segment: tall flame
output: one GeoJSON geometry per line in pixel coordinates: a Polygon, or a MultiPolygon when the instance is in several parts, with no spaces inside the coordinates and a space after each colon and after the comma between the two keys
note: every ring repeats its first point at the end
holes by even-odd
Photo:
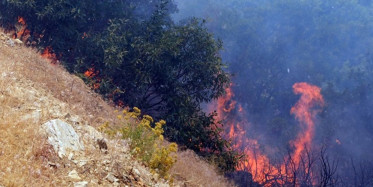
{"type": "Polygon", "coordinates": [[[314,122],[313,120],[318,110],[313,110],[314,107],[319,106],[324,106],[324,100],[321,94],[321,90],[319,87],[311,85],[302,81],[301,83],[297,83],[293,85],[293,89],[295,94],[301,94],[301,98],[291,109],[291,114],[294,114],[296,118],[302,125],[302,129],[295,140],[290,143],[295,147],[295,150],[293,156],[294,161],[297,166],[300,161],[302,152],[308,147],[308,149],[311,145],[314,134],[314,122]]]}
{"type": "Polygon", "coordinates": [[[292,108],[290,112],[295,115],[296,119],[302,124],[301,129],[296,139],[289,143],[294,147],[294,151],[288,158],[284,158],[284,162],[279,165],[273,165],[268,157],[261,151],[260,146],[257,140],[248,137],[247,131],[251,125],[247,120],[246,112],[242,106],[233,99],[234,95],[232,88],[232,85],[226,89],[226,94],[218,99],[216,103],[212,103],[209,107],[209,109],[216,109],[218,114],[217,118],[225,123],[225,132],[224,137],[231,140],[234,149],[239,150],[245,154],[245,159],[236,169],[240,171],[246,171],[252,174],[253,180],[266,186],[271,186],[272,184],[283,185],[292,180],[296,180],[294,174],[289,170],[287,165],[290,159],[297,165],[299,164],[304,153],[307,148],[311,147],[314,134],[314,124],[313,120],[318,111],[313,109],[317,106],[323,106],[324,102],[323,98],[318,87],[302,82],[293,85],[294,94],[301,94],[301,98],[292,108]]]}
{"type": "Polygon", "coordinates": [[[275,170],[272,170],[272,167],[267,167],[270,162],[269,158],[261,152],[260,147],[258,141],[254,139],[250,139],[247,134],[245,129],[248,129],[250,125],[246,118],[246,113],[242,106],[233,99],[234,95],[232,88],[232,83],[229,87],[225,89],[226,94],[218,99],[216,103],[212,103],[209,107],[211,112],[215,108],[218,114],[217,119],[225,123],[224,129],[226,134],[223,134],[224,137],[232,141],[232,145],[235,150],[239,150],[244,153],[244,160],[236,169],[240,171],[246,171],[250,172],[253,176],[253,180],[260,183],[265,182],[266,176],[265,174],[274,174],[279,173],[275,170]]]}

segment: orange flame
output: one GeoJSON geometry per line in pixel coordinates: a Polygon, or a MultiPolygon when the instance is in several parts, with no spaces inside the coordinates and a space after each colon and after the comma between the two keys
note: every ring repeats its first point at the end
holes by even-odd
{"type": "Polygon", "coordinates": [[[81,38],[84,39],[85,39],[89,37],[87,33],[85,32],[84,32],[81,38]]]}
{"type": "Polygon", "coordinates": [[[30,37],[30,32],[27,28],[27,25],[25,19],[22,17],[18,17],[18,22],[21,26],[21,27],[17,33],[15,34],[14,39],[17,38],[21,39],[25,41],[26,40],[30,37]]]}
{"type": "MultiPolygon", "coordinates": [[[[253,180],[266,186],[270,186],[273,184],[282,185],[294,179],[293,173],[289,171],[285,163],[278,165],[273,165],[268,157],[262,153],[260,146],[257,140],[248,138],[246,131],[250,125],[246,118],[244,108],[233,99],[234,95],[230,84],[230,87],[226,89],[226,95],[219,98],[216,103],[210,104],[209,109],[216,108],[218,115],[217,120],[222,121],[226,124],[225,129],[225,134],[222,135],[231,140],[234,149],[242,151],[245,155],[245,161],[239,165],[236,169],[240,171],[246,171],[252,174],[253,180]]],[[[313,119],[318,111],[319,110],[311,110],[317,106],[323,106],[324,102],[323,98],[318,87],[304,83],[297,83],[293,85],[294,94],[302,94],[300,99],[291,110],[291,114],[295,114],[296,119],[300,121],[303,126],[302,130],[299,133],[296,140],[290,142],[294,147],[295,151],[291,154],[291,158],[285,158],[284,160],[293,159],[296,165],[300,162],[302,155],[308,146],[311,146],[314,130],[314,124],[313,119]]]]}
{"type": "Polygon", "coordinates": [[[260,147],[257,140],[248,138],[245,131],[250,125],[245,116],[245,112],[242,106],[237,104],[236,100],[233,100],[234,94],[232,90],[232,83],[230,87],[226,88],[226,94],[218,99],[216,103],[212,103],[209,107],[211,112],[212,107],[216,109],[218,114],[217,120],[222,121],[226,124],[225,129],[226,134],[222,135],[232,141],[232,145],[235,150],[239,150],[243,152],[245,156],[244,162],[239,165],[236,169],[240,171],[247,171],[251,173],[253,177],[253,180],[260,183],[265,182],[266,174],[270,174],[274,175],[279,172],[275,170],[271,170],[272,167],[268,167],[270,162],[268,157],[261,152],[260,147]]]}
{"type": "Polygon", "coordinates": [[[99,74],[99,71],[95,70],[96,69],[92,67],[90,68],[86,71],[85,70],[84,76],[91,79],[93,82],[91,83],[91,87],[95,90],[99,89],[100,87],[100,85],[101,79],[99,78],[92,79],[95,77],[99,74]]]}
{"type": "Polygon", "coordinates": [[[51,46],[49,46],[45,48],[41,55],[44,58],[52,62],[52,63],[56,63],[58,60],[57,56],[54,52],[53,54],[53,50],[51,46]]]}
{"type": "Polygon", "coordinates": [[[18,22],[23,25],[26,25],[26,23],[23,17],[18,17],[18,22]]]}
{"type": "Polygon", "coordinates": [[[302,130],[298,135],[296,139],[290,143],[296,148],[294,152],[293,157],[295,164],[299,164],[301,157],[302,152],[308,147],[308,149],[311,145],[314,134],[314,124],[313,119],[316,115],[317,111],[311,109],[317,106],[324,106],[324,100],[321,94],[321,90],[319,87],[311,85],[307,83],[301,82],[303,83],[297,83],[293,85],[293,89],[295,94],[301,94],[301,98],[291,109],[291,114],[294,114],[296,118],[303,125],[302,130]]]}
{"type": "Polygon", "coordinates": [[[94,68],[89,68],[84,74],[85,76],[91,78],[97,75],[97,73],[94,68]]]}

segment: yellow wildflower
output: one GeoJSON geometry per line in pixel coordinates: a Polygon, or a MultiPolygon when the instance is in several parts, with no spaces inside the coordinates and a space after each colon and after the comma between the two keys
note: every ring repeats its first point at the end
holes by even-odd
{"type": "Polygon", "coordinates": [[[154,121],[152,117],[148,115],[144,115],[143,118],[144,119],[148,120],[149,122],[153,123],[154,121]]]}
{"type": "Polygon", "coordinates": [[[166,124],[166,121],[164,120],[160,120],[159,122],[162,126],[166,124]]]}
{"type": "Polygon", "coordinates": [[[170,152],[177,152],[178,147],[176,143],[171,143],[168,148],[170,152]]]}
{"type": "Polygon", "coordinates": [[[139,108],[135,107],[134,106],[133,111],[136,113],[141,113],[141,110],[139,108]]]}

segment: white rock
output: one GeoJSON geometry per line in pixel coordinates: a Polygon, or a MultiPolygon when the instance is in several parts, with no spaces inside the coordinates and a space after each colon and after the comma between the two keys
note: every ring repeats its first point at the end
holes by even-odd
{"type": "Polygon", "coordinates": [[[24,43],[22,41],[18,39],[14,39],[14,43],[19,44],[19,45],[24,43]]]}
{"type": "Polygon", "coordinates": [[[88,182],[86,181],[80,181],[82,182],[78,182],[74,183],[74,187],[87,187],[88,186],[88,182]]]}
{"type": "Polygon", "coordinates": [[[103,133],[98,132],[95,128],[89,125],[81,125],[83,126],[79,126],[82,130],[86,132],[85,134],[84,132],[84,136],[91,141],[97,142],[95,141],[98,139],[104,139],[103,135],[101,134],[103,133]]]}
{"type": "Polygon", "coordinates": [[[103,160],[102,163],[102,165],[106,165],[110,164],[110,161],[108,160],[103,160]]]}
{"type": "Polygon", "coordinates": [[[116,178],[113,174],[110,173],[105,177],[109,182],[114,183],[119,181],[120,180],[116,178]]]}
{"type": "Polygon", "coordinates": [[[75,131],[72,126],[58,119],[54,120],[53,120],[46,122],[43,126],[42,124],[42,129],[47,133],[48,139],[48,143],[52,145],[54,149],[58,154],[61,158],[66,155],[71,151],[79,151],[84,150],[84,145],[80,142],[78,134],[75,131]]]}
{"type": "Polygon", "coordinates": [[[98,184],[98,179],[91,179],[90,183],[91,183],[92,186],[97,186],[98,184]]]}
{"type": "Polygon", "coordinates": [[[141,175],[138,169],[134,168],[133,171],[137,176],[140,176],[141,175]]]}
{"type": "Polygon", "coordinates": [[[72,160],[74,155],[73,153],[69,153],[68,158],[68,160],[72,160]]]}
{"type": "Polygon", "coordinates": [[[82,167],[87,164],[88,160],[81,160],[79,161],[78,162],[78,166],[81,167],[82,167]]]}
{"type": "Polygon", "coordinates": [[[14,41],[10,39],[9,38],[6,42],[6,44],[11,46],[12,47],[16,46],[15,45],[14,41]]]}
{"type": "Polygon", "coordinates": [[[71,171],[70,171],[68,175],[68,177],[70,177],[72,179],[76,180],[80,180],[81,178],[78,174],[78,173],[75,169],[71,171]]]}

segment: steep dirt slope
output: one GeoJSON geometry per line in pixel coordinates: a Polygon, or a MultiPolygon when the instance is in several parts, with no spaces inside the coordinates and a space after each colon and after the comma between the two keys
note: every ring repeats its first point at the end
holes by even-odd
{"type": "MultiPolygon", "coordinates": [[[[143,186],[168,186],[167,182],[156,178],[148,169],[134,159],[129,153],[127,141],[118,139],[106,139],[108,151],[102,151],[96,140],[106,136],[94,130],[105,122],[116,123],[115,107],[111,106],[98,95],[90,90],[81,79],[68,73],[58,65],[53,65],[39,55],[36,51],[14,43],[7,38],[0,38],[0,182],[0,186],[86,186],[143,186]],[[85,149],[82,153],[71,158],[59,158],[47,142],[47,138],[40,131],[41,124],[54,119],[60,119],[71,124],[81,137],[81,141],[85,144],[85,149]]],[[[219,176],[213,168],[192,153],[182,152],[178,154],[180,158],[172,172],[175,176],[175,186],[231,186],[223,177],[219,176]],[[189,167],[198,163],[199,167],[189,167]]]]}
{"type": "Polygon", "coordinates": [[[103,136],[94,129],[107,120],[113,124],[115,108],[107,104],[101,97],[94,93],[77,77],[71,75],[58,65],[52,65],[46,60],[41,58],[36,51],[24,47],[17,44],[13,45],[8,38],[0,42],[0,164],[0,185],[9,186],[58,186],[75,185],[87,183],[91,186],[102,185],[117,185],[124,184],[138,186],[166,185],[155,179],[145,167],[138,163],[130,156],[126,142],[122,140],[107,140],[108,151],[101,151],[95,141],[103,136]],[[71,124],[81,137],[85,145],[85,151],[77,158],[58,158],[51,146],[47,144],[46,139],[40,132],[40,126],[51,119],[60,119],[71,124]],[[78,177],[67,174],[77,170],[78,177]]]}

